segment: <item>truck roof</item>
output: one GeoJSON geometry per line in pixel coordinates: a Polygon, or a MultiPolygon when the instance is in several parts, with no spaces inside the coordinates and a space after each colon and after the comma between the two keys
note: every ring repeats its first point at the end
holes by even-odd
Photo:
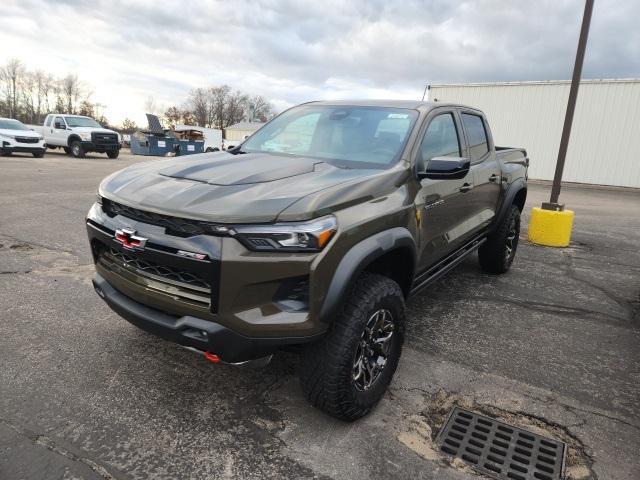
{"type": "Polygon", "coordinates": [[[469,108],[469,109],[478,110],[475,108],[464,105],[441,102],[420,101],[412,100],[375,99],[360,99],[358,100],[329,100],[308,102],[317,105],[339,105],[376,107],[399,108],[421,110],[428,110],[437,107],[449,106],[469,108]]]}
{"type": "Polygon", "coordinates": [[[66,116],[74,117],[89,118],[93,118],[91,117],[86,116],[82,115],[72,114],[52,113],[50,113],[46,115],[49,116],[55,116],[68,117],[66,116]]]}

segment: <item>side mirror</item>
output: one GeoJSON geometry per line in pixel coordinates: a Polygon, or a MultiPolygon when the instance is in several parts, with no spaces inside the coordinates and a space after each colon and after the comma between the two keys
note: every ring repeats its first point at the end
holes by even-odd
{"type": "Polygon", "coordinates": [[[55,122],[54,127],[56,129],[66,129],[66,126],[59,122],[55,122]]]}
{"type": "Polygon", "coordinates": [[[469,173],[471,161],[467,158],[461,157],[455,157],[441,156],[439,157],[433,157],[428,161],[426,170],[422,170],[417,173],[420,178],[439,179],[445,180],[450,179],[460,179],[465,177],[469,173]]]}

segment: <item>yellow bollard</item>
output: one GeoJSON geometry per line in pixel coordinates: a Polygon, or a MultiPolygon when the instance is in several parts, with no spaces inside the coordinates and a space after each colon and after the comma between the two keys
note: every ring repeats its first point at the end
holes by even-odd
{"type": "Polygon", "coordinates": [[[574,212],[570,210],[557,211],[551,210],[545,210],[541,208],[534,207],[531,212],[528,233],[528,241],[541,245],[556,247],[564,247],[569,246],[574,216],[574,212]]]}

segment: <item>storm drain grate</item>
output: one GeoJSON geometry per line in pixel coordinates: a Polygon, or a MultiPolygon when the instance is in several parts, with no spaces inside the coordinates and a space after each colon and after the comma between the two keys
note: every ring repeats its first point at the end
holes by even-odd
{"type": "Polygon", "coordinates": [[[459,458],[481,472],[498,479],[529,480],[557,480],[562,478],[566,448],[564,443],[504,423],[489,417],[456,407],[454,407],[445,425],[439,433],[437,442],[442,452],[459,458]]]}

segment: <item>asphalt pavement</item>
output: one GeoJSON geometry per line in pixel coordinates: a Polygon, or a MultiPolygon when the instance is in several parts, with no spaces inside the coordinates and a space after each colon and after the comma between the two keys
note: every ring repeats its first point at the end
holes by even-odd
{"type": "Polygon", "coordinates": [[[202,358],[139,330],[117,316],[95,295],[90,282],[93,270],[83,218],[94,199],[99,179],[118,169],[147,158],[124,155],[114,161],[96,153],[80,160],[49,152],[42,160],[18,155],[0,158],[0,479],[263,479],[267,478],[396,479],[474,479],[479,475],[438,452],[433,440],[453,404],[463,406],[569,443],[567,474],[572,479],[640,479],[640,192],[565,186],[560,197],[576,214],[571,247],[564,249],[538,247],[525,241],[528,212],[548,197],[549,185],[531,184],[517,257],[510,273],[493,277],[480,272],[475,256],[408,303],[408,328],[403,356],[391,387],[374,413],[356,423],[340,423],[307,405],[295,376],[299,361],[294,353],[279,353],[265,369],[214,366],[202,358]]]}

